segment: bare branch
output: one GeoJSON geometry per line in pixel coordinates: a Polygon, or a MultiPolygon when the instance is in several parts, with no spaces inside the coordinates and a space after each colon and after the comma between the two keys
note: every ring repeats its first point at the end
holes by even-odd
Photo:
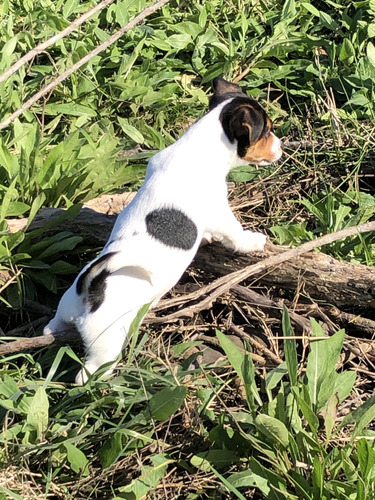
{"type": "MultiPolygon", "coordinates": [[[[202,301],[159,319],[165,321],[173,321],[182,317],[190,317],[195,313],[210,307],[214,300],[230,289],[234,286],[252,276],[256,275],[282,263],[297,258],[307,252],[342,239],[366,232],[375,231],[375,220],[361,225],[351,227],[332,233],[327,234],[281,253],[268,258],[222,277],[194,292],[183,297],[183,303],[196,300],[202,297],[202,301]]],[[[174,304],[170,300],[170,305],[176,305],[181,302],[181,298],[177,297],[174,304]]]]}
{"type": "Polygon", "coordinates": [[[146,8],[126,25],[90,52],[71,67],[43,88],[24,103],[21,107],[0,123],[0,130],[5,128],[28,109],[43,96],[50,92],[60,83],[102,51],[106,50],[108,47],[122,37],[126,33],[133,28],[147,17],[164,5],[170,1],[168,0],[159,0],[146,8]]]}
{"type": "Polygon", "coordinates": [[[28,52],[23,56],[7,70],[0,75],[0,83],[4,81],[19,69],[27,62],[34,58],[38,54],[42,53],[47,48],[66,36],[68,35],[85,22],[93,15],[106,7],[115,0],[104,0],[73,21],[68,27],[47,40],[41,43],[28,52]]]}
{"type": "MultiPolygon", "coordinates": [[[[156,317],[151,313],[146,316],[144,323],[148,324],[157,323],[164,323],[191,316],[197,312],[207,308],[221,295],[240,282],[250,277],[289,260],[294,259],[311,250],[354,235],[371,231],[375,231],[375,220],[358,226],[347,228],[337,232],[328,234],[311,241],[304,244],[268,258],[218,279],[197,291],[178,299],[176,303],[185,303],[204,297],[200,302],[186,307],[176,312],[163,317],[156,317]]],[[[56,337],[49,335],[17,340],[0,346],[0,355],[8,354],[34,348],[38,348],[49,345],[55,342],[60,343],[66,343],[73,339],[77,339],[77,334],[70,330],[59,332],[56,337]]],[[[174,305],[173,299],[168,301],[168,307],[174,305]]],[[[162,309],[162,304],[158,309],[162,309]]]]}

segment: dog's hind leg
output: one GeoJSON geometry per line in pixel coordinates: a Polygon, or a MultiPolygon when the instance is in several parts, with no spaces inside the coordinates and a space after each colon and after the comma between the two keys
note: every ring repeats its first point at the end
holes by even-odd
{"type": "Polygon", "coordinates": [[[102,365],[108,365],[105,374],[110,374],[118,362],[124,344],[128,334],[130,326],[138,311],[131,311],[124,315],[119,319],[114,321],[110,314],[114,311],[107,311],[107,326],[104,326],[103,318],[98,318],[98,314],[103,314],[106,311],[102,310],[92,315],[84,320],[80,327],[81,334],[86,348],[86,355],[84,367],[79,372],[76,377],[76,383],[82,385],[86,383],[89,376],[98,370],[102,365]]]}
{"type": "Polygon", "coordinates": [[[60,333],[76,325],[77,318],[79,318],[84,314],[85,308],[81,297],[77,296],[75,285],[72,285],[64,294],[59,303],[55,316],[44,328],[43,333],[44,335],[60,333]]]}
{"type": "Polygon", "coordinates": [[[76,377],[76,382],[83,385],[88,379],[88,375],[94,373],[101,365],[109,364],[106,374],[111,372],[116,365],[126,339],[132,322],[143,305],[152,301],[152,286],[150,282],[139,277],[139,272],[134,268],[123,268],[106,277],[102,284],[101,292],[95,297],[89,296],[88,312],[76,324],[81,334],[86,350],[86,358],[85,365],[76,377]]]}

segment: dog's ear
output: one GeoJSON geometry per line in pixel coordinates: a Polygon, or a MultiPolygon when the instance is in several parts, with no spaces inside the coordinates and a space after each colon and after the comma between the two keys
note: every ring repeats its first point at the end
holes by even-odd
{"type": "Polygon", "coordinates": [[[241,95],[243,96],[244,94],[241,89],[238,85],[227,81],[221,77],[215,77],[212,83],[213,90],[214,92],[210,99],[209,104],[209,108],[210,110],[222,102],[228,99],[241,95]]]}
{"type": "Polygon", "coordinates": [[[224,78],[220,77],[215,77],[212,83],[214,94],[217,97],[221,96],[225,94],[236,93],[242,93],[242,91],[239,85],[226,81],[224,78]]]}
{"type": "Polygon", "coordinates": [[[236,98],[223,108],[220,118],[224,131],[231,142],[238,141],[238,156],[244,157],[249,147],[253,146],[270,128],[270,124],[265,112],[261,106],[255,100],[248,98],[236,98]]]}

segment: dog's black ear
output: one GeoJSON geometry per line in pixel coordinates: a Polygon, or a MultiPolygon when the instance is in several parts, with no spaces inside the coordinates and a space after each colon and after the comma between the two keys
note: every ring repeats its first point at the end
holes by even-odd
{"type": "Polygon", "coordinates": [[[212,83],[213,90],[214,92],[210,99],[209,105],[209,109],[212,109],[220,103],[232,97],[240,95],[244,95],[239,85],[227,81],[221,77],[215,77],[212,83]]]}
{"type": "Polygon", "coordinates": [[[248,148],[255,144],[265,133],[268,126],[266,113],[256,100],[247,97],[237,97],[225,106],[221,112],[220,119],[225,133],[231,142],[237,141],[238,145],[237,149],[239,157],[243,157],[246,155],[248,148]]]}
{"type": "Polygon", "coordinates": [[[221,77],[215,77],[212,83],[214,94],[218,97],[224,94],[233,93],[242,93],[242,91],[239,85],[229,82],[223,78],[221,77]]]}

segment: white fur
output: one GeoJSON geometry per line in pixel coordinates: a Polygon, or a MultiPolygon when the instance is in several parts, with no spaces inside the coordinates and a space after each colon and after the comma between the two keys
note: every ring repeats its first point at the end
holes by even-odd
{"type": "MultiPolygon", "coordinates": [[[[130,325],[140,308],[147,303],[155,304],[170,288],[174,286],[193,259],[203,237],[218,240],[231,249],[241,252],[262,251],[266,241],[266,235],[244,230],[231,211],[227,199],[226,176],[231,168],[246,163],[237,156],[236,143],[231,144],[224,133],[219,117],[221,110],[229,101],[225,101],[208,113],[188,130],[176,143],[156,154],[149,162],[144,183],[131,203],[119,215],[107,244],[98,257],[110,252],[120,252],[109,260],[107,268],[112,272],[106,280],[105,300],[96,312],[90,312],[85,302],[85,294],[77,295],[76,288],[78,277],[61,299],[56,315],[44,329],[45,334],[65,329],[72,324],[76,326],[82,336],[87,354],[85,366],[77,375],[76,382],[82,384],[86,382],[89,374],[95,372],[102,364],[111,363],[109,371],[116,365],[130,325]],[[182,211],[196,224],[198,236],[194,245],[190,250],[177,249],[166,245],[150,236],[146,230],[145,215],[160,207],[172,207],[182,211]]],[[[281,142],[273,135],[273,162],[281,157],[281,142]]]]}

